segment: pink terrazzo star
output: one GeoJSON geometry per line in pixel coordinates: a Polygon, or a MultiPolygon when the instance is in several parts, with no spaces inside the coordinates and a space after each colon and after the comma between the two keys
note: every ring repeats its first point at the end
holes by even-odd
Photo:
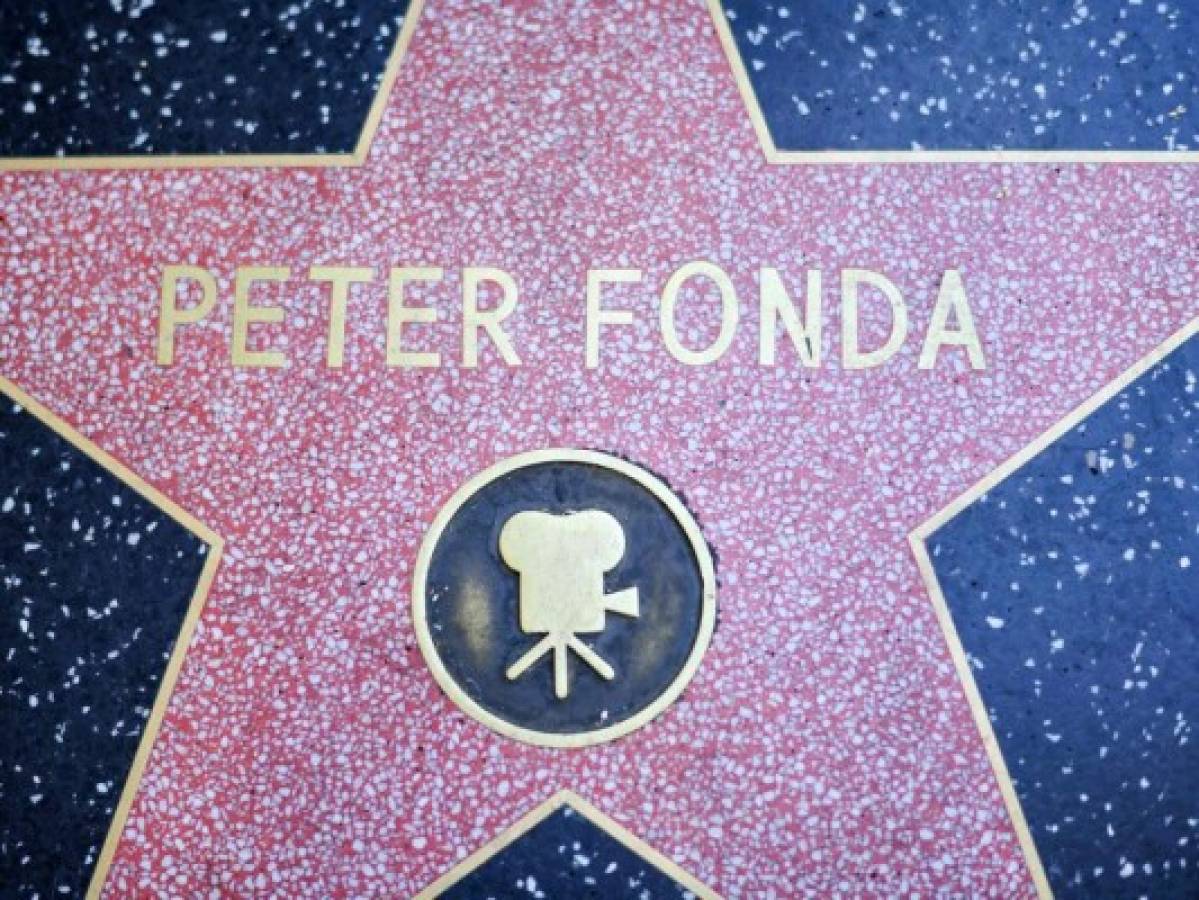
{"type": "MultiPolygon", "coordinates": [[[[225,537],[226,553],[107,881],[107,896],[401,896],[418,890],[558,789],[572,789],[728,897],[920,894],[1033,896],[1028,872],[906,539],[908,532],[1183,324],[1196,310],[1197,174],[1185,165],[1011,165],[771,166],[765,163],[706,10],[694,2],[631,5],[532,3],[500,8],[433,2],[425,11],[362,169],[0,173],[0,362],[2,372],[225,537]],[[501,457],[548,445],[598,448],[640,462],[684,493],[719,561],[719,624],[706,658],[680,701],[635,734],[587,751],[541,750],[500,737],[461,713],[436,686],[417,649],[408,610],[414,558],[428,523],[457,486],[501,457]],[[682,262],[711,260],[733,276],[743,314],[731,351],[711,366],[685,367],[663,349],[657,321],[660,287],[682,262]],[[837,270],[876,268],[904,290],[914,337],[879,369],[844,371],[837,362],[837,270]],[[805,370],[784,341],[775,368],[758,365],[757,270],[776,266],[798,293],[809,267],[826,273],[826,362],[805,370]],[[289,265],[292,281],[255,295],[286,306],[286,323],[254,331],[289,357],[286,369],[233,369],[228,357],[235,266],[289,265]],[[478,369],[461,365],[461,269],[498,266],[517,279],[521,303],[504,325],[523,364],[510,368],[486,340],[478,369]],[[414,346],[442,353],[440,369],[388,369],[383,361],[388,266],[442,266],[446,280],[413,291],[442,321],[411,329],[414,346]],[[180,331],[176,365],[155,365],[160,270],[169,263],[201,264],[220,276],[218,309],[204,324],[180,331]],[[953,348],[931,372],[915,365],[942,271],[961,269],[988,361],[979,373],[953,348]],[[606,290],[612,305],[635,309],[635,326],[605,328],[598,370],[583,365],[586,269],[640,267],[644,283],[606,290]],[[306,280],[309,266],[374,266],[376,281],[350,293],[345,367],[327,368],[328,288],[306,280]]],[[[699,345],[715,336],[715,303],[696,301],[688,338],[699,345]]]]}

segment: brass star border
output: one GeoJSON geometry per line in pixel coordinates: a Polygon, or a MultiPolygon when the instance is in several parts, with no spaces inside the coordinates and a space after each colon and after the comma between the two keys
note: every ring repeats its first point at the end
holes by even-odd
{"type": "Polygon", "coordinates": [[[909,535],[909,543],[950,652],[953,664],[977,727],[1035,888],[1041,900],[1052,900],[1054,895],[979,689],[931,559],[928,543],[936,531],[1079,425],[1188,340],[1199,333],[1199,317],[1176,332],[1099,390],[1027,445],[927,520],[918,525],[909,535]]]}
{"type": "Polygon", "coordinates": [[[435,881],[415,895],[414,900],[434,900],[465,877],[479,868],[560,809],[568,807],[617,842],[658,869],[701,900],[722,900],[721,896],[695,878],[670,859],[649,845],[571,790],[561,790],[519,819],[491,841],[464,859],[435,881]]]}
{"type": "Polygon", "coordinates": [[[86,900],[99,898],[131,808],[163,720],[186,654],[223,554],[224,541],[218,534],[52,412],[4,376],[0,376],[0,391],[79,452],[94,462],[208,545],[209,549],[166,666],[152,707],[123,786],[87,888],[86,900]]]}
{"type": "Polygon", "coordinates": [[[239,168],[354,168],[363,166],[369,157],[371,146],[425,4],[425,0],[411,0],[353,152],[302,153],[162,154],[0,158],[0,171],[124,170],[239,168]]]}

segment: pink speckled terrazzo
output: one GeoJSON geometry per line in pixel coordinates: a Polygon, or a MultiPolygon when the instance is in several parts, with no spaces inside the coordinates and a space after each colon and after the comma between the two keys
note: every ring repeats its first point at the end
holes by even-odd
{"type": "MultiPolygon", "coordinates": [[[[1196,311],[1197,175],[1184,165],[766,165],[706,10],[695,2],[633,5],[616,17],[591,4],[523,4],[517,9],[434,2],[425,9],[362,169],[0,173],[0,362],[4,374],[223,536],[226,551],[108,877],[106,896],[399,896],[416,892],[557,790],[571,789],[727,897],[948,895],[1033,896],[1033,886],[906,534],[1185,323],[1196,311]],[[709,651],[684,696],[650,725],[607,745],[568,752],[503,739],[460,712],[438,689],[417,648],[409,611],[413,562],[428,523],[462,482],[506,455],[548,446],[595,448],[642,463],[684,495],[717,559],[720,616],[709,651]],[[685,367],[664,349],[658,327],[658,292],[679,264],[714,261],[733,277],[743,314],[731,351],[711,366],[685,367]],[[854,266],[882,271],[904,291],[913,333],[897,357],[875,370],[845,371],[838,361],[836,272],[854,266]],[[797,292],[809,267],[826,274],[825,363],[805,370],[784,342],[775,368],[758,364],[757,271],[776,266],[797,292]],[[233,369],[228,356],[235,266],[289,265],[293,279],[255,295],[286,306],[286,324],[262,329],[290,360],[286,369],[233,369]],[[521,304],[505,325],[522,365],[510,368],[486,341],[478,369],[461,366],[461,269],[499,266],[518,281],[521,304]],[[412,293],[441,312],[438,325],[412,327],[414,344],[443,355],[438,370],[385,367],[386,269],[394,265],[442,266],[447,279],[412,293]],[[203,264],[219,276],[218,310],[203,325],[180,331],[175,366],[155,365],[160,269],[171,263],[203,264]],[[979,373],[952,347],[931,372],[915,365],[942,271],[961,269],[988,363],[979,373]],[[604,328],[598,370],[583,366],[586,270],[640,267],[645,282],[606,290],[608,302],[635,310],[635,326],[604,328]],[[377,280],[350,293],[345,367],[325,366],[328,288],[305,280],[311,264],[374,266],[377,280]]],[[[688,318],[696,345],[715,335],[714,315],[688,318]]]]}

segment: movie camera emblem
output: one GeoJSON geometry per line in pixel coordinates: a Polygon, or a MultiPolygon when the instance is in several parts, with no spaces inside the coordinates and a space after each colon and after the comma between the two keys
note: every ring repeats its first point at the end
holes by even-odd
{"type": "Polygon", "coordinates": [[[557,449],[526,453],[499,462],[466,483],[437,515],[421,547],[414,578],[413,619],[422,653],[438,683],[460,708],[497,732],[529,743],[561,747],[587,746],[616,738],[646,724],[676,700],[699,666],[715,625],[715,579],[712,558],[694,519],[680,499],[657,477],[623,459],[592,451],[557,449]]]}

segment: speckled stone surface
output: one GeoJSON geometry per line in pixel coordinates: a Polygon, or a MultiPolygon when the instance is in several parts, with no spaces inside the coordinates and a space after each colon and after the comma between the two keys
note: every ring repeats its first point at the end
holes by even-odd
{"type": "Polygon", "coordinates": [[[448,900],[478,900],[483,897],[498,900],[553,900],[557,898],[611,898],[617,900],[678,900],[696,896],[647,860],[626,847],[570,806],[566,804],[437,896],[448,900]]]}
{"type": "Polygon", "coordinates": [[[1085,3],[1050,0],[870,0],[856,3],[839,0],[723,0],[723,7],[776,146],[782,150],[1029,149],[1194,150],[1199,146],[1199,9],[1189,2],[1146,0],[1089,0],[1085,3]]]}
{"type": "Polygon", "coordinates": [[[400,29],[408,0],[321,0],[178,3],[150,0],[85,0],[47,4],[13,1],[0,4],[0,155],[17,157],[178,154],[347,152],[354,148],[400,29]]]}
{"type": "MultiPolygon", "coordinates": [[[[411,896],[554,792],[568,787],[727,897],[1033,896],[1032,883],[906,535],[1199,313],[1199,169],[1182,165],[768,166],[706,10],[692,0],[609,6],[548,0],[514,6],[434,1],[423,12],[365,167],[352,169],[0,173],[0,359],[6,373],[223,536],[227,547],[108,880],[108,895],[411,896]],[[414,641],[410,608],[413,562],[428,524],[462,482],[506,455],[546,446],[594,447],[639,461],[686,496],[719,563],[720,620],[704,661],[682,698],[645,729],[591,751],[556,751],[507,741],[458,711],[436,685],[414,641]],[[707,258],[727,269],[741,299],[741,322],[727,355],[711,366],[685,367],[663,349],[658,321],[660,287],[682,261],[707,258]],[[847,372],[838,364],[838,268],[873,266],[894,280],[910,307],[913,336],[885,367],[847,372]],[[825,272],[828,315],[823,365],[805,369],[784,339],[774,368],[758,363],[757,270],[777,265],[795,292],[809,266],[825,272]],[[520,304],[505,325],[523,365],[509,368],[485,339],[478,368],[462,366],[461,268],[500,265],[519,283],[520,304]],[[285,322],[254,333],[287,354],[287,368],[234,370],[229,361],[234,265],[289,265],[293,279],[255,296],[284,306],[285,322]],[[387,369],[385,359],[386,266],[441,265],[447,277],[412,294],[441,320],[412,328],[413,347],[442,353],[440,369],[387,369]],[[212,267],[220,295],[208,322],[180,332],[175,366],[157,367],[154,354],[161,266],[183,261],[212,267]],[[930,372],[915,366],[941,273],[959,265],[987,357],[980,373],[953,347],[930,372]],[[645,281],[605,292],[605,304],[634,311],[634,325],[604,329],[598,370],[584,367],[585,281],[588,266],[639,266],[645,281]],[[306,280],[310,264],[375,266],[377,280],[350,293],[344,367],[326,367],[329,289],[306,280]]],[[[680,316],[692,347],[715,334],[715,304],[692,299],[680,316]]],[[[863,309],[863,340],[879,337],[883,315],[863,309]]]]}
{"type": "Polygon", "coordinates": [[[1199,340],[1195,337],[931,536],[928,543],[943,591],[1052,886],[1059,896],[1194,896],[1199,889],[1199,589],[1194,567],[1199,561],[1199,340]]]}
{"type": "Polygon", "coordinates": [[[0,897],[81,896],[88,884],[184,616],[195,591],[208,546],[18,405],[0,389],[0,660],[0,897]]]}

